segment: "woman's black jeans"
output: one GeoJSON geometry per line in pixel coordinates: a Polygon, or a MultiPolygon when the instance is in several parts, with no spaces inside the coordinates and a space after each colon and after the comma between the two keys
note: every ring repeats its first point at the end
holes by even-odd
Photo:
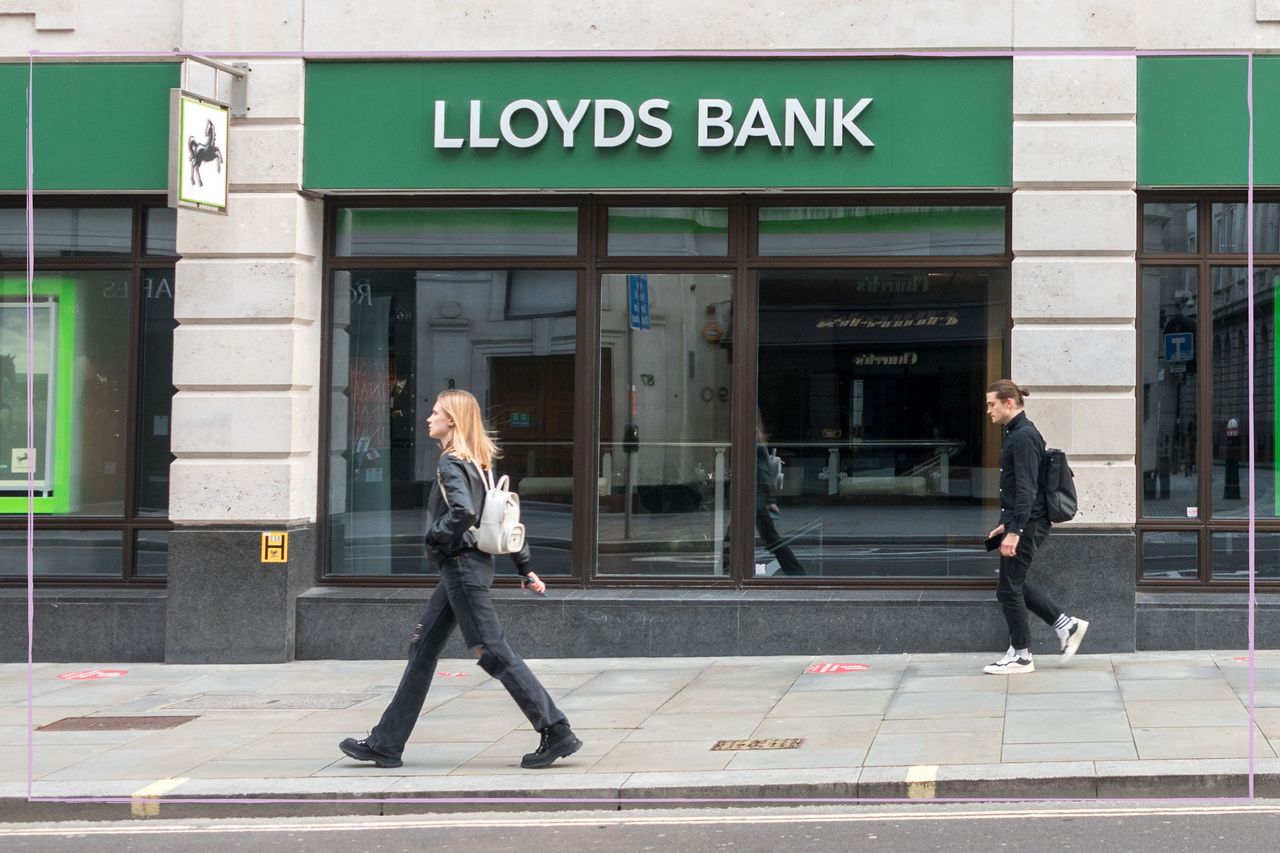
{"type": "Polygon", "coordinates": [[[1030,636],[1027,614],[1028,609],[1051,626],[1061,612],[1048,596],[1026,583],[1033,557],[1049,536],[1050,524],[1045,520],[1032,520],[1024,526],[1014,558],[1001,557],[997,591],[997,595],[1009,628],[1010,644],[1016,649],[1029,648],[1030,636]]]}
{"type": "Polygon", "coordinates": [[[411,639],[407,665],[392,701],[367,739],[369,746],[384,755],[399,757],[416,723],[437,666],[440,652],[455,626],[460,627],[467,646],[479,656],[479,666],[502,683],[535,729],[540,730],[566,720],[563,714],[525,663],[509,646],[492,602],[489,589],[494,577],[493,558],[478,552],[467,551],[456,557],[440,561],[440,582],[426,603],[411,639]]]}
{"type": "Polygon", "coordinates": [[[766,506],[757,505],[755,519],[758,532],[766,549],[778,560],[782,574],[787,575],[802,575],[806,572],[795,556],[793,551],[778,532],[773,519],[770,515],[766,506]]]}

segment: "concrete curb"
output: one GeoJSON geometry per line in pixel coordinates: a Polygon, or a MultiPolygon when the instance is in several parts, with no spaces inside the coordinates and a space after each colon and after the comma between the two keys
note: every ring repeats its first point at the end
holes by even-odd
{"type": "MultiPolygon", "coordinates": [[[[134,796],[146,785],[139,781],[37,783],[32,801],[27,801],[25,784],[0,785],[0,822],[20,822],[148,818],[249,818],[400,814],[492,810],[640,809],[698,805],[759,805],[874,802],[884,800],[930,801],[939,799],[1006,800],[1222,799],[1248,797],[1248,764],[1243,758],[1201,760],[1062,762],[710,772],[560,773],[489,776],[187,780],[157,798],[134,796]]],[[[1255,762],[1254,793],[1257,798],[1280,797],[1280,759],[1263,759],[1255,762]]]]}

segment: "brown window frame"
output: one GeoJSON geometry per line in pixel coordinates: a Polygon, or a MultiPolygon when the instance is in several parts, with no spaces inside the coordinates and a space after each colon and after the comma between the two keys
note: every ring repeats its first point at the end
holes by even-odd
{"type": "MultiPolygon", "coordinates": [[[[1139,191],[1137,200],[1136,311],[1137,380],[1135,398],[1136,447],[1135,456],[1135,581],[1139,591],[1217,592],[1247,589],[1248,581],[1212,578],[1212,534],[1249,531],[1247,518],[1214,518],[1212,510],[1212,478],[1213,445],[1201,428],[1212,424],[1213,363],[1211,342],[1213,337],[1212,283],[1211,269],[1217,267],[1246,265],[1247,253],[1212,253],[1212,203],[1246,203],[1247,197],[1243,190],[1139,191]],[[1143,409],[1142,370],[1144,353],[1142,305],[1143,270],[1148,267],[1183,267],[1197,270],[1197,303],[1203,310],[1197,321],[1196,370],[1196,426],[1197,503],[1203,510],[1195,519],[1144,517],[1142,472],[1146,469],[1142,436],[1143,409]],[[1147,203],[1180,203],[1197,203],[1197,251],[1180,253],[1146,252],[1143,244],[1144,208],[1147,203]],[[1197,574],[1193,579],[1143,578],[1143,540],[1145,533],[1176,532],[1197,534],[1197,574]]],[[[1280,518],[1258,518],[1255,523],[1257,533],[1280,533],[1280,518]]],[[[1280,253],[1254,254],[1254,267],[1280,266],[1280,253]]],[[[1254,203],[1280,203],[1280,192],[1255,192],[1254,203]]],[[[1280,588],[1280,579],[1256,579],[1258,587],[1273,591],[1280,588]]]]}
{"type": "MultiPolygon", "coordinates": [[[[91,587],[165,588],[168,576],[137,576],[136,537],[140,531],[171,531],[174,526],[167,515],[138,515],[138,474],[139,452],[142,312],[141,282],[145,270],[176,267],[179,255],[145,255],[146,210],[168,206],[162,197],[139,195],[60,195],[34,197],[35,209],[98,208],[126,208],[132,211],[132,231],[130,253],[63,257],[36,255],[34,272],[128,270],[129,279],[129,357],[128,374],[131,378],[127,400],[130,427],[125,438],[125,487],[124,512],[121,516],[35,515],[34,531],[120,531],[122,535],[122,573],[118,576],[88,575],[36,575],[33,582],[37,588],[91,587]]],[[[0,514],[0,531],[26,531],[26,514],[0,514]]],[[[0,257],[0,272],[25,274],[26,256],[0,257]]],[[[0,198],[0,208],[25,208],[25,199],[19,195],[0,198]]],[[[0,578],[0,589],[26,585],[25,574],[0,578]]]]}
{"type": "MultiPolygon", "coordinates": [[[[576,352],[575,456],[572,548],[575,555],[595,555],[596,543],[595,469],[600,401],[599,372],[599,283],[601,274],[635,272],[719,272],[733,274],[733,337],[745,351],[756,351],[757,273],[772,269],[836,269],[964,267],[1002,270],[1012,285],[1012,195],[1008,193],[791,193],[781,194],[748,193],[646,194],[563,193],[495,195],[332,195],[325,198],[323,275],[321,381],[326,389],[332,370],[333,343],[331,283],[334,271],[390,268],[489,269],[500,267],[527,269],[575,269],[578,273],[576,352]],[[759,207],[781,204],[792,206],[991,206],[1005,209],[1004,250],[1001,254],[957,256],[760,256],[757,245],[759,207]],[[336,256],[336,210],[355,207],[523,207],[577,207],[578,243],[576,255],[394,256],[336,256]],[[728,254],[721,256],[608,255],[608,208],[612,206],[728,207],[728,254]]],[[[978,578],[937,579],[833,578],[756,578],[747,572],[755,537],[752,525],[730,525],[730,570],[721,578],[668,576],[653,578],[597,575],[593,560],[576,559],[573,575],[553,579],[560,588],[743,588],[990,589],[994,582],[978,578]]],[[[341,575],[329,573],[329,394],[322,390],[320,405],[316,578],[319,586],[396,587],[431,586],[437,582],[433,575],[341,575]]],[[[755,394],[734,394],[732,406],[733,440],[755,419],[755,394]]],[[[734,359],[732,382],[735,388],[756,388],[755,358],[734,359]]],[[[729,517],[749,518],[754,513],[750,489],[731,490],[729,517]]],[[[730,461],[730,478],[743,483],[754,477],[752,454],[734,453],[730,461]]],[[[1012,323],[1010,286],[1003,298],[1005,373],[1009,369],[1012,323]]],[[[499,575],[497,586],[516,586],[520,579],[499,575]]]]}

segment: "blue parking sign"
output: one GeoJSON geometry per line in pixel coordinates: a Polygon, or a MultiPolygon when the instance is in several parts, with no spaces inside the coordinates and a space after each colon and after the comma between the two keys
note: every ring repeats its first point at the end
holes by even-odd
{"type": "Polygon", "coordinates": [[[647,274],[630,274],[627,276],[629,307],[629,325],[632,330],[650,330],[648,278],[647,274]]]}
{"type": "Polygon", "coordinates": [[[1170,362],[1187,362],[1194,360],[1194,333],[1190,332],[1164,333],[1165,361],[1170,362]]]}

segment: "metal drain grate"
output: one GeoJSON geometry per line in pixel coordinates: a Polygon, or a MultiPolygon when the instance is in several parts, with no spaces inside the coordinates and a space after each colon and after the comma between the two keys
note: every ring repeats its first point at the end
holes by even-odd
{"type": "Polygon", "coordinates": [[[797,749],[804,743],[804,738],[772,738],[770,739],[753,739],[723,740],[717,741],[711,751],[769,750],[784,749],[797,749]]]}
{"type": "Polygon", "coordinates": [[[131,716],[115,717],[101,716],[99,717],[69,717],[38,727],[37,731],[46,732],[156,730],[170,729],[199,718],[196,716],[131,716]]]}

